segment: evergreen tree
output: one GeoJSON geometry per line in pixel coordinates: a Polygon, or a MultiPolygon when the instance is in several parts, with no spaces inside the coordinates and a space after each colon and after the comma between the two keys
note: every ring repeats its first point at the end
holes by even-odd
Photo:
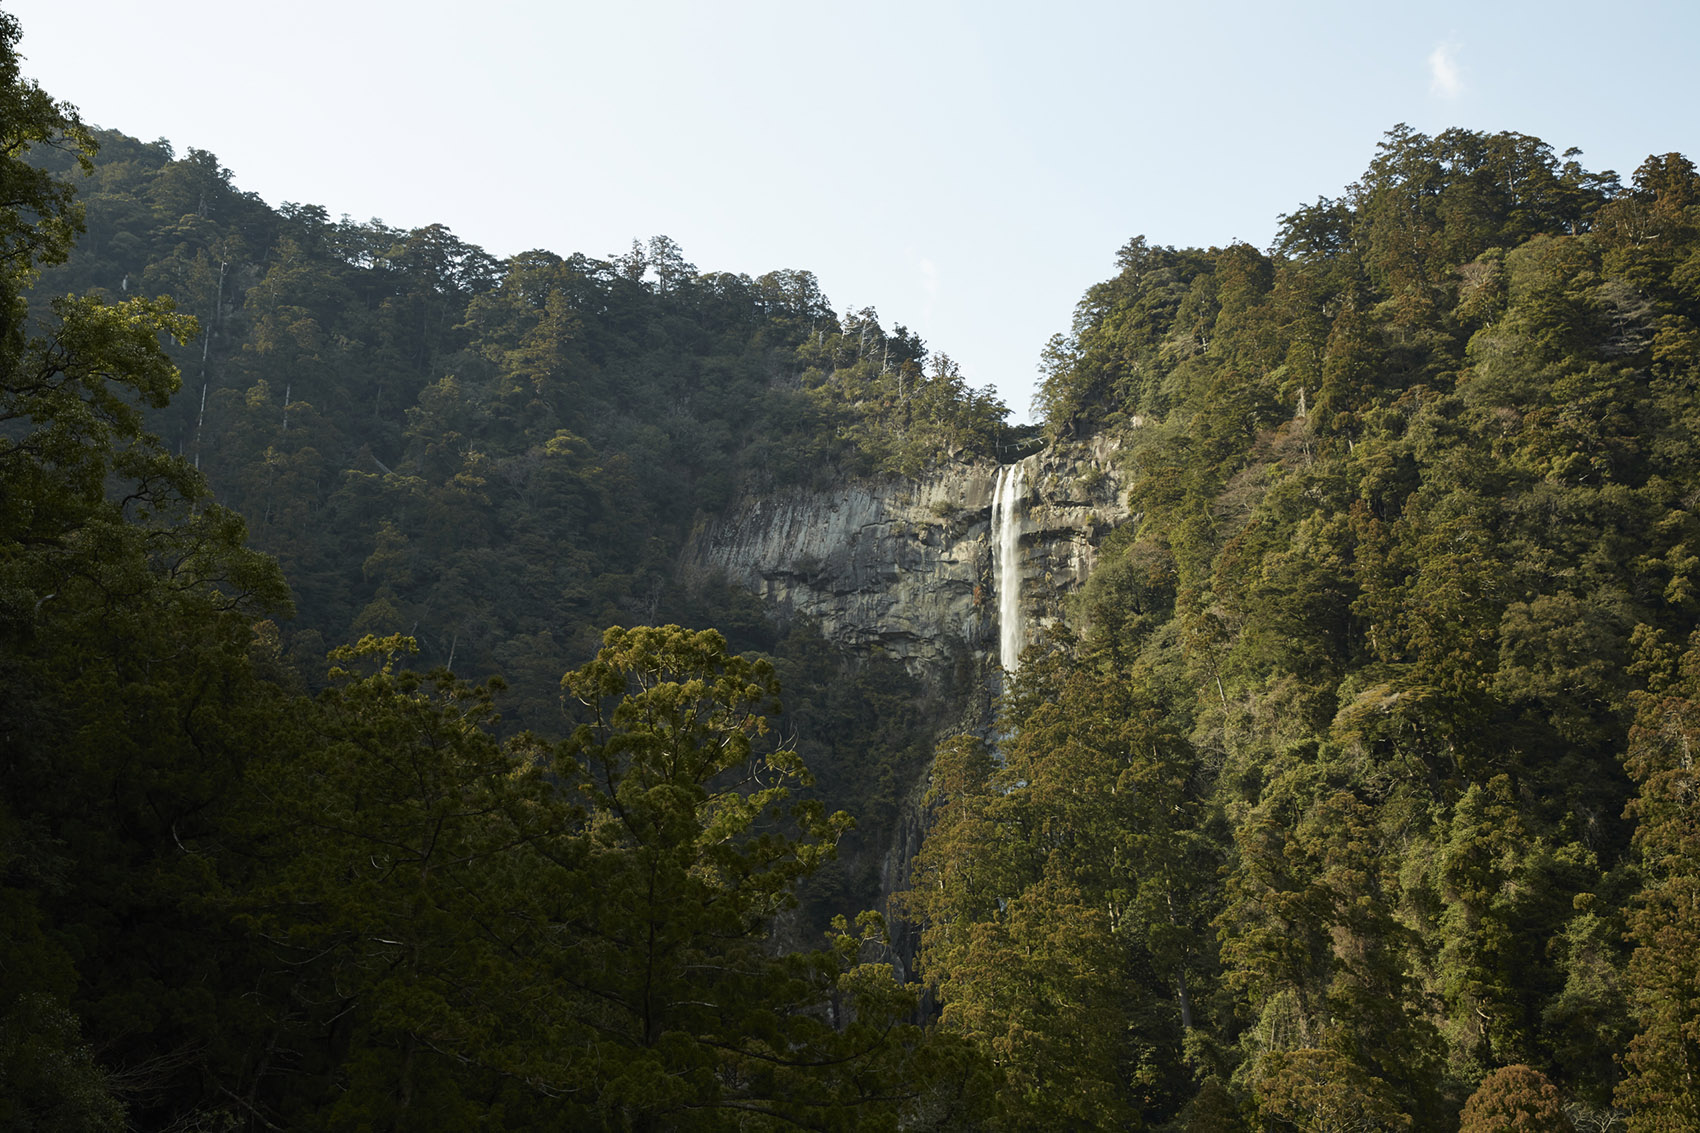
{"type": "Polygon", "coordinates": [[[250,662],[251,623],[263,612],[288,610],[288,596],[275,564],[246,549],[241,518],[210,501],[206,482],[145,430],[142,407],[163,407],[179,380],[161,338],[189,339],[197,328],[167,302],[66,296],[32,311],[22,293],[41,268],[63,260],[82,219],[67,184],[23,160],[52,150],[87,168],[94,145],[74,114],[18,75],[16,19],[0,12],[0,674],[11,691],[0,718],[0,888],[7,911],[0,933],[0,1049],[4,1049],[8,1121],[114,1128],[128,1102],[130,1122],[164,1124],[197,1106],[196,1079],[215,1060],[223,981],[218,953],[224,934],[203,904],[209,881],[198,848],[214,830],[247,758],[265,735],[279,699],[250,662]]]}
{"type": "Polygon", "coordinates": [[[1459,1133],[1498,1133],[1507,1130],[1531,1133],[1571,1133],[1573,1126],[1564,1114],[1558,1092],[1544,1074],[1526,1065],[1519,1064],[1500,1068],[1487,1076],[1466,1103],[1462,1114],[1459,1133]]]}
{"type": "Polygon", "coordinates": [[[1630,1129],[1666,1131],[1700,1126],[1700,869],[1700,814],[1696,808],[1697,777],[1692,756],[1700,719],[1700,642],[1692,639],[1677,668],[1642,698],[1625,763],[1640,790],[1630,805],[1644,880],[1628,921],[1635,949],[1628,966],[1638,1030],[1624,1059],[1626,1074],[1617,1091],[1618,1102],[1631,1110],[1630,1129]]]}

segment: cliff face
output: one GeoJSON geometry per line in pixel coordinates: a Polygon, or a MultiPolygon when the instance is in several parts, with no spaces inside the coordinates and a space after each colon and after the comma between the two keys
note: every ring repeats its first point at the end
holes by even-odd
{"type": "MultiPolygon", "coordinates": [[[[997,658],[999,627],[993,503],[1000,467],[989,462],[948,464],[921,478],[854,483],[830,492],[795,492],[748,498],[695,534],[683,554],[680,571],[687,579],[719,574],[767,599],[781,616],[804,615],[814,620],[828,639],[855,654],[881,650],[902,659],[917,676],[938,677],[965,652],[970,658],[997,658]]],[[[1023,645],[1061,614],[1062,600],[1089,575],[1100,538],[1130,518],[1110,442],[1094,441],[1050,448],[1023,459],[1024,490],[1014,517],[1019,531],[1020,635],[1023,645]]]]}
{"type": "MultiPolygon", "coordinates": [[[[1062,614],[1063,601],[1090,575],[1101,538],[1131,520],[1113,443],[1097,440],[1051,448],[1024,458],[1018,470],[988,462],[949,464],[919,478],[850,483],[835,491],[779,493],[745,499],[694,534],[683,553],[679,568],[684,581],[720,575],[764,598],[781,618],[807,616],[828,640],[852,654],[884,653],[901,659],[912,674],[946,695],[947,711],[960,714],[950,726],[983,729],[989,725],[998,681],[1002,600],[1000,580],[1014,580],[1015,647],[1030,643],[1062,614]],[[1019,484],[1013,507],[993,510],[1001,480],[1006,493],[1019,484]],[[999,569],[1013,545],[1013,570],[999,569]]],[[[841,847],[840,865],[849,876],[875,871],[879,900],[906,886],[911,862],[925,834],[922,809],[925,775],[880,823],[889,834],[877,844],[841,847]]],[[[889,959],[904,973],[913,960],[913,926],[896,916],[889,959]]]]}

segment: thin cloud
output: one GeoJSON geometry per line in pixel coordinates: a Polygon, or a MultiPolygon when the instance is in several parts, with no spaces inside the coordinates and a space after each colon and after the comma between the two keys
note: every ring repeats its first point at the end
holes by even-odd
{"type": "Polygon", "coordinates": [[[1451,44],[1440,44],[1428,56],[1431,94],[1448,99],[1455,99],[1463,93],[1465,86],[1461,69],[1456,55],[1457,47],[1451,44]]]}
{"type": "Polygon", "coordinates": [[[935,262],[930,258],[923,257],[919,259],[917,266],[919,271],[922,290],[925,298],[922,304],[922,318],[925,323],[930,324],[934,309],[940,290],[940,272],[935,262]]]}

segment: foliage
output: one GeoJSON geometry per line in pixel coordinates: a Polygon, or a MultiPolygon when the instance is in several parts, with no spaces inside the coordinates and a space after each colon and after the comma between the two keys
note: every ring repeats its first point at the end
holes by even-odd
{"type": "Polygon", "coordinates": [[[978,738],[958,737],[939,749],[928,799],[933,825],[916,863],[908,908],[925,923],[919,960],[923,976],[938,988],[943,1024],[982,1042],[1007,1075],[1006,1108],[1014,1125],[1057,1123],[1114,1128],[1137,1112],[1172,1112],[1186,1097],[1175,1095],[1188,1076],[1178,1056],[1182,1038],[1196,1025],[1194,1004],[1213,972],[1213,950],[1199,906],[1199,886],[1215,867],[1210,848],[1197,835],[1197,805],[1187,753],[1138,679],[1100,671],[1066,671],[1066,648],[1021,670],[1004,725],[1011,737],[995,757],[978,738]],[[1133,1003],[1141,1019],[1130,1037],[1124,1022],[1133,1003]]]}
{"type": "Polygon", "coordinates": [[[1465,1104],[1459,1133],[1486,1133],[1490,1131],[1517,1130],[1532,1133],[1568,1133],[1573,1127],[1565,1115],[1557,1091],[1544,1074],[1528,1066],[1519,1064],[1500,1068],[1487,1076],[1465,1104]]]}
{"type": "Polygon", "coordinates": [[[717,326],[743,386],[715,368],[705,385],[744,405],[817,316],[807,275],[703,284],[659,241],[638,273],[540,256],[508,271],[438,227],[408,233],[330,221],[313,207],[265,208],[207,154],[106,135],[104,161],[73,113],[17,77],[15,20],[0,14],[0,97],[8,108],[0,173],[0,311],[0,669],[13,693],[0,718],[0,1111],[18,1128],[585,1128],[960,1127],[984,1118],[987,1072],[973,1051],[908,1023],[916,999],[893,980],[877,918],[838,925],[825,947],[785,952],[770,934],[848,822],[789,792],[808,781],[797,753],[762,741],[777,691],[770,666],[729,653],[719,635],[667,628],[619,631],[565,683],[584,725],[561,743],[503,729],[494,706],[504,684],[407,671],[395,622],[430,608],[449,613],[446,656],[504,654],[558,706],[561,645],[625,601],[658,606],[668,546],[642,524],[672,533],[727,486],[680,496],[660,475],[728,465],[727,404],[703,415],[710,441],[650,468],[639,416],[607,415],[637,357],[672,358],[632,411],[651,421],[705,357],[679,344],[717,326]],[[570,537],[558,575],[530,576],[550,551],[502,563],[578,612],[553,622],[534,609],[517,637],[482,620],[513,595],[481,591],[500,541],[559,529],[570,537]],[[292,606],[278,563],[249,547],[240,513],[213,499],[209,478],[287,558],[312,624],[279,631],[292,606]],[[353,625],[387,630],[332,653],[333,669],[302,679],[306,658],[353,625]],[[67,179],[93,178],[88,241],[58,270],[81,219],[67,179]],[[172,404],[187,369],[195,396],[172,404]]]}
{"type": "MultiPolygon", "coordinates": [[[[33,291],[42,307],[69,291],[105,301],[110,334],[124,310],[147,311],[182,337],[135,419],[204,476],[220,504],[244,518],[252,547],[275,557],[291,583],[296,617],[276,619],[286,663],[318,688],[325,651],[339,642],[404,634],[419,642],[422,666],[505,676],[504,730],[564,731],[558,677],[596,654],[605,625],[676,622],[718,627],[781,660],[796,704],[822,707],[793,727],[835,806],[853,805],[865,821],[844,859],[812,884],[841,913],[876,900],[879,854],[931,740],[928,721],[941,710],[883,664],[855,672],[735,601],[674,580],[683,542],[737,492],[833,483],[851,476],[904,476],[939,458],[987,456],[1010,438],[1002,405],[904,327],[884,328],[871,308],[837,314],[810,272],[788,269],[752,277],[697,269],[666,236],[604,258],[532,250],[500,262],[439,224],[404,230],[292,202],[274,209],[241,188],[214,154],[100,131],[85,170],[69,152],[37,146],[22,167],[87,215],[87,232],[62,265],[48,266],[33,291]],[[871,763],[876,773],[866,788],[852,773],[871,763]],[[863,688],[883,706],[876,712],[853,696],[863,688]]],[[[820,899],[808,911],[815,931],[830,918],[820,899]]]]}
{"type": "Polygon", "coordinates": [[[282,1066],[258,1070],[248,1092],[281,1118],[332,1128],[458,1128],[500,1103],[504,1128],[892,1127],[902,1112],[931,1111],[930,1124],[973,1112],[972,1062],[901,1021],[914,1004],[885,966],[861,961],[863,939],[841,923],[830,948],[780,954],[769,946],[768,930],[849,820],[787,798],[805,772],[795,753],[763,744],[776,687],[770,666],[728,654],[717,633],[646,627],[609,630],[597,659],[563,680],[585,722],[561,745],[493,736],[493,689],[396,668],[406,639],[370,640],[339,652],[338,684],[318,698],[304,747],[265,761],[248,778],[252,809],[236,815],[232,835],[248,837],[255,868],[229,896],[240,920],[293,977],[270,985],[268,1028],[327,1059],[321,1091],[291,1086],[282,1066]]]}
{"type": "Polygon", "coordinates": [[[1257,1088],[1257,1101],[1266,1129],[1295,1129],[1305,1133],[1346,1133],[1353,1131],[1411,1129],[1411,1120],[1388,1095],[1385,1083],[1370,1077],[1329,1049],[1304,1048],[1274,1053],[1268,1057],[1264,1074],[1257,1088]]]}
{"type": "Polygon", "coordinates": [[[1626,1074],[1618,1089],[1618,1102],[1631,1108],[1629,1129],[1662,1130],[1692,1128],[1700,1119],[1700,911],[1700,821],[1696,815],[1697,782],[1693,756],[1700,669],[1699,639],[1692,637],[1677,668],[1641,697],[1625,763],[1639,790],[1629,807],[1637,822],[1634,838],[1644,876],[1642,889],[1629,913],[1629,929],[1635,948],[1627,969],[1639,1028],[1624,1059],[1626,1074]]]}
{"type": "Polygon", "coordinates": [[[1007,1069],[1011,1107],[1074,1095],[1105,1116],[1133,1109],[1158,1122],[1225,1106],[1267,1128],[1452,1127],[1465,1100],[1507,1064],[1545,1075],[1576,1114],[1608,1115],[1614,1097],[1634,1128],[1686,1128],[1694,1019],[1686,762],[1691,666],[1671,644],[1692,638],[1696,407],[1700,177],[1680,154],[1649,157],[1626,186],[1529,136],[1452,130],[1433,137],[1397,127],[1356,184],[1287,215],[1274,248],[1161,249],[1135,238],[1046,353],[1041,401],[1052,437],[1101,430],[1120,443],[1138,525],[1101,546],[1095,573],[1073,603],[1073,643],[1028,654],[991,752],[948,744],[933,768],[934,816],[911,896],[945,1024],[975,1038],[1007,1069]],[[1101,1002],[1111,1054],[1074,1051],[1072,1024],[1101,1002]],[[1152,1007],[1177,993],[1176,955],[1193,1007],[1186,1025],[1152,1007]],[[1023,1009],[1020,989],[1079,1007],[1063,1020],[1023,1009]],[[1120,768],[1160,772],[1124,799],[1120,768]],[[1028,907],[1044,897],[1043,935],[1024,935],[1028,907]]]}
{"type": "Polygon", "coordinates": [[[606,259],[533,251],[499,262],[438,224],[406,231],[244,194],[213,154],[93,132],[18,73],[16,19],[0,13],[0,739],[0,1116],[19,1127],[298,1128],[1445,1128],[1615,1120],[1643,1130],[1696,1125],[1694,726],[1700,477],[1700,177],[1682,155],[1651,156],[1625,184],[1523,134],[1392,130],[1357,184],[1287,214],[1274,248],[1163,249],[1134,238],[1043,355],[1047,434],[1105,432],[1121,446],[1139,524],[1107,542],[1066,628],[1029,652],[994,727],[950,738],[932,757],[926,838],[906,900],[938,1026],[922,1027],[877,918],[836,922],[823,947],[790,949],[803,925],[863,891],[941,714],[891,665],[849,669],[803,626],[782,636],[747,597],[671,583],[681,541],[737,493],[917,471],[1017,444],[995,397],[870,307],[837,314],[808,272],[702,273],[664,236],[606,259]],[[825,802],[848,797],[875,810],[862,844],[825,802]],[[772,730],[781,668],[793,692],[790,745],[772,730]],[[724,621],[746,657],[716,634],[657,623],[724,621]],[[462,682],[450,665],[509,678],[462,682]]]}
{"type": "Polygon", "coordinates": [[[841,814],[825,817],[816,801],[788,802],[806,773],[795,752],[762,744],[778,688],[770,665],[727,654],[718,633],[642,628],[609,631],[597,659],[562,682],[585,716],[562,752],[580,768],[579,796],[587,800],[586,857],[566,924],[580,945],[554,976],[585,995],[593,1063],[609,1068],[602,1098],[620,1127],[720,1127],[735,1113],[813,1127],[893,1127],[900,1107],[915,1107],[937,1084],[918,1030],[898,1022],[913,1010],[913,997],[891,981],[889,966],[860,964],[861,941],[840,920],[833,951],[775,956],[765,943],[765,926],[792,901],[795,882],[818,867],[849,820],[841,814]]]}
{"type": "Polygon", "coordinates": [[[275,210],[240,189],[214,155],[106,133],[86,175],[58,153],[31,154],[45,185],[79,188],[89,230],[65,264],[44,274],[36,292],[166,299],[197,319],[204,335],[175,353],[189,395],[148,413],[148,425],[210,478],[223,502],[247,518],[255,546],[278,557],[297,595],[301,617],[283,628],[287,648],[310,667],[330,642],[408,632],[432,661],[471,671],[505,671],[513,681],[511,723],[558,729],[555,677],[593,655],[606,624],[678,617],[670,569],[691,526],[743,489],[830,484],[845,477],[911,475],[940,458],[990,455],[1008,436],[1003,405],[902,326],[886,331],[871,307],[837,316],[811,273],[786,269],[756,277],[699,271],[666,236],[606,259],[533,250],[500,262],[438,224],[412,230],[330,217],[322,206],[287,203],[275,210]]]}
{"type": "Polygon", "coordinates": [[[144,430],[140,405],[162,406],[178,383],[161,338],[192,336],[195,326],[160,302],[63,296],[44,314],[30,311],[21,291],[42,266],[62,261],[81,218],[67,187],[24,162],[45,149],[86,166],[93,144],[73,112],[17,76],[16,20],[0,13],[0,154],[0,314],[0,672],[10,692],[0,716],[0,900],[6,908],[0,1014],[7,1120],[22,1127],[115,1127],[182,1089],[213,1038],[207,996],[184,995],[217,968],[217,957],[195,944],[218,934],[192,908],[205,877],[182,848],[206,831],[249,750],[251,724],[272,702],[248,663],[249,624],[262,612],[289,608],[276,565],[245,548],[242,520],[210,501],[205,482],[144,430]]]}

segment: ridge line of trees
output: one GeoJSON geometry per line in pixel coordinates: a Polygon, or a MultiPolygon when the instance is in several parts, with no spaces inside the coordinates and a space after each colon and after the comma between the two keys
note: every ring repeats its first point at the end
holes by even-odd
{"type": "Polygon", "coordinates": [[[920,970],[941,1001],[942,1025],[972,1037],[1007,1074],[1001,1105],[1017,1126],[1288,1130],[1499,1128],[1689,1130],[1700,1120],[1694,778],[1688,734],[1694,704],[1696,431],[1700,386],[1700,176],[1681,154],[1650,156],[1626,185],[1525,134],[1390,131],[1360,182],[1284,216],[1275,248],[1172,249],[1133,239],[1047,351],[1040,399],[1051,434],[1105,430],[1120,435],[1139,524],[1113,536],[1064,633],[1028,654],[1005,704],[996,756],[967,738],[939,749],[911,906],[923,923],[920,970]]]}

